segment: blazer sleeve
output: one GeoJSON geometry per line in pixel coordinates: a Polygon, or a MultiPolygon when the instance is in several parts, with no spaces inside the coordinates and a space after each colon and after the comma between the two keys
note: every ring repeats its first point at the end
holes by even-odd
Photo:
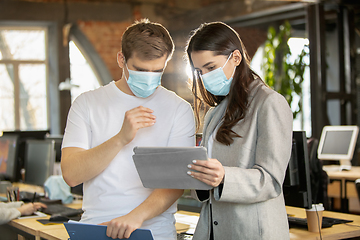
{"type": "Polygon", "coordinates": [[[19,207],[24,203],[20,202],[14,202],[16,203],[10,202],[12,203],[1,203],[0,206],[0,225],[3,224],[7,223],[13,219],[20,217],[21,215],[20,211],[16,209],[19,207]]]}
{"type": "Polygon", "coordinates": [[[264,201],[274,198],[280,195],[282,191],[282,184],[284,179],[287,166],[290,157],[292,144],[292,113],[290,108],[284,97],[274,91],[266,97],[262,102],[262,104],[258,109],[256,121],[257,129],[256,143],[254,165],[252,168],[228,167],[224,166],[225,172],[225,177],[222,192],[218,187],[214,189],[214,194],[215,200],[220,201],[243,203],[252,203],[264,201]]]}
{"type": "MultiPolygon", "coordinates": [[[[200,202],[204,202],[210,199],[210,191],[208,190],[193,190],[192,188],[191,193],[192,198],[193,198],[200,202]]],[[[208,126],[212,116],[213,112],[215,108],[213,107],[207,111],[207,112],[205,116],[204,121],[203,127],[204,129],[208,126]]],[[[206,134],[203,130],[202,140],[200,145],[205,147],[207,146],[207,142],[205,142],[207,138],[206,134]]]]}

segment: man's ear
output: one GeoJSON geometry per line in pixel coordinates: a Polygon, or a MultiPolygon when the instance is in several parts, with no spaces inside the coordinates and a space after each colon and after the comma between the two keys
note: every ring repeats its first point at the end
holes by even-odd
{"type": "Polygon", "coordinates": [[[233,58],[235,62],[235,65],[238,66],[239,66],[242,60],[242,56],[239,50],[237,48],[233,53],[233,58]]]}
{"type": "Polygon", "coordinates": [[[123,54],[120,50],[117,54],[117,61],[118,65],[120,68],[124,68],[125,66],[125,59],[123,54]]]}

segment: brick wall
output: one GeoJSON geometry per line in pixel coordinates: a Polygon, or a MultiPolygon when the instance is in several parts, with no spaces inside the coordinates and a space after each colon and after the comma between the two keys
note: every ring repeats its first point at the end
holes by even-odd
{"type": "Polygon", "coordinates": [[[121,37],[123,33],[126,29],[132,22],[108,22],[82,21],[78,21],[79,27],[87,37],[101,57],[103,61],[104,61],[114,80],[121,78],[122,71],[119,67],[117,63],[117,53],[121,48],[121,37]]]}

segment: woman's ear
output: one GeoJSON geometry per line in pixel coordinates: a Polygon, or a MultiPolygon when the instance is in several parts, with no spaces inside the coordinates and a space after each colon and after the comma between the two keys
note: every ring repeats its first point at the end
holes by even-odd
{"type": "Polygon", "coordinates": [[[117,54],[117,61],[118,65],[120,68],[124,68],[125,66],[125,59],[123,54],[120,50],[117,54]]]}
{"type": "Polygon", "coordinates": [[[239,66],[242,60],[242,56],[239,50],[237,48],[233,53],[233,58],[236,66],[239,66]]]}

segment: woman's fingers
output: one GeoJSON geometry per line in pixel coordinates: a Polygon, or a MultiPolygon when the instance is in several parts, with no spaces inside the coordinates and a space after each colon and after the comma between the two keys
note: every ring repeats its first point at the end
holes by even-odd
{"type": "Polygon", "coordinates": [[[188,164],[188,168],[193,171],[188,171],[188,174],[193,177],[211,186],[216,187],[222,182],[225,174],[225,171],[221,163],[216,159],[210,159],[208,160],[195,160],[194,159],[193,164],[188,164]]]}

